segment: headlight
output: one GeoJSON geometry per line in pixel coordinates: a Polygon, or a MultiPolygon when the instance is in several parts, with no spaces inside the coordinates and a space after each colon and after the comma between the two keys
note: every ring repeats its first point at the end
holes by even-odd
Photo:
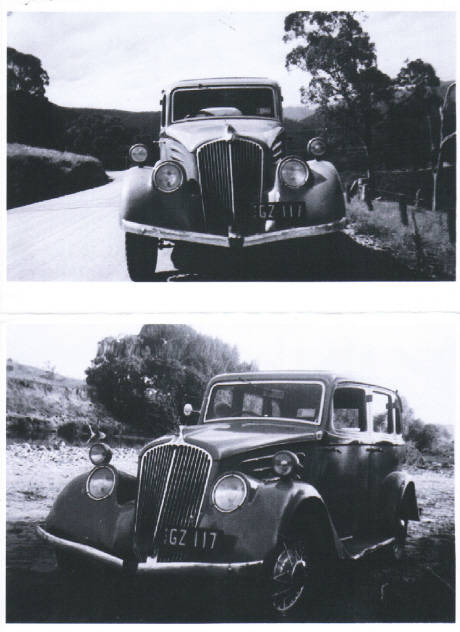
{"type": "Polygon", "coordinates": [[[96,443],[91,446],[89,453],[89,457],[92,463],[97,466],[100,465],[107,465],[110,461],[112,457],[112,452],[106,444],[102,443],[96,443]]]}
{"type": "Polygon", "coordinates": [[[284,478],[290,477],[297,469],[299,465],[298,457],[293,453],[287,450],[283,450],[276,453],[273,458],[273,468],[276,474],[281,477],[284,478]]]}
{"type": "Polygon", "coordinates": [[[307,164],[299,158],[286,158],[281,163],[279,169],[279,174],[282,181],[287,187],[294,188],[299,188],[305,185],[308,178],[309,172],[307,164]]]}
{"type": "Polygon", "coordinates": [[[159,164],[153,171],[153,182],[156,188],[165,193],[173,192],[177,190],[182,186],[184,179],[183,169],[176,162],[168,161],[159,164]]]}
{"type": "Polygon", "coordinates": [[[243,504],[247,495],[247,486],[245,480],[240,476],[236,474],[228,474],[220,478],[216,483],[213,489],[212,496],[212,502],[217,509],[222,512],[231,512],[235,510],[243,504]]]}
{"type": "Polygon", "coordinates": [[[115,475],[113,470],[108,467],[104,466],[95,469],[91,472],[88,478],[86,487],[88,495],[94,500],[101,500],[107,498],[113,491],[115,483],[115,475]]]}
{"type": "Polygon", "coordinates": [[[327,147],[325,142],[322,138],[316,137],[309,141],[307,147],[307,151],[317,158],[323,156],[326,152],[327,147]]]}
{"type": "Polygon", "coordinates": [[[149,154],[148,148],[142,144],[135,144],[130,148],[129,152],[129,156],[132,161],[136,163],[143,163],[147,161],[149,154]]]}

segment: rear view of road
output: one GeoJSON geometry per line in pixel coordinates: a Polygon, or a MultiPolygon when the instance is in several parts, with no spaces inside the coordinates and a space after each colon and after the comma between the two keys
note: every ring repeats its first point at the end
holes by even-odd
{"type": "MultiPolygon", "coordinates": [[[[10,210],[8,214],[8,281],[129,281],[124,254],[124,235],[118,223],[118,215],[120,203],[120,194],[123,172],[110,172],[111,182],[104,186],[10,210]]],[[[161,251],[158,264],[159,271],[173,270],[168,251],[161,251]]]]}
{"type": "MultiPolygon", "coordinates": [[[[7,217],[8,281],[129,281],[125,260],[124,235],[118,221],[121,187],[124,172],[110,172],[111,182],[104,186],[10,210],[7,217]]],[[[262,246],[231,254],[228,249],[216,249],[203,253],[201,266],[193,273],[178,274],[171,260],[171,249],[159,250],[156,281],[393,281],[416,280],[415,274],[383,252],[362,246],[345,234],[335,244],[315,249],[311,241],[299,240],[277,244],[270,247],[262,246]]]]}

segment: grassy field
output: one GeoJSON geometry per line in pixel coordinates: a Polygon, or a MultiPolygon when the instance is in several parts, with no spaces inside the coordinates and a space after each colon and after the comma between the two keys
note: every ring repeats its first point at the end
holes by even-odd
{"type": "Polygon", "coordinates": [[[348,206],[347,212],[350,224],[348,230],[352,237],[364,245],[385,250],[408,267],[418,273],[422,277],[435,280],[455,280],[455,246],[449,242],[446,214],[441,212],[433,212],[425,210],[416,210],[410,206],[408,208],[409,226],[404,226],[401,222],[398,203],[390,201],[373,201],[374,211],[368,211],[366,204],[355,197],[348,206]]]}
{"type": "Polygon", "coordinates": [[[7,208],[12,208],[98,186],[108,182],[108,178],[100,161],[91,156],[81,155],[19,144],[7,144],[7,208]]]}

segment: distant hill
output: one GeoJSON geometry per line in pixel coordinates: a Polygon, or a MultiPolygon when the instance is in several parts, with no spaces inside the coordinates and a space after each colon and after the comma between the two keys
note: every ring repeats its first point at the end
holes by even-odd
{"type": "Polygon", "coordinates": [[[111,416],[103,405],[91,401],[88,387],[85,381],[59,375],[51,369],[44,369],[19,363],[9,358],[7,364],[7,391],[6,395],[7,433],[17,433],[26,436],[36,433],[59,433],[64,428],[78,434],[89,434],[88,422],[93,426],[98,423],[107,434],[122,430],[122,425],[111,416]]]}
{"type": "Polygon", "coordinates": [[[287,106],[283,107],[283,111],[284,117],[292,120],[301,121],[309,117],[314,113],[316,108],[303,105],[301,106],[287,106]]]}

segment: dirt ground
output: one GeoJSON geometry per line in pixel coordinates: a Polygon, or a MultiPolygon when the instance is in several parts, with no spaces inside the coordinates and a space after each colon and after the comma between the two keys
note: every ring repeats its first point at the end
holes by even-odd
{"type": "MultiPolygon", "coordinates": [[[[154,582],[138,579],[126,581],[124,577],[84,573],[84,578],[65,581],[58,572],[52,548],[37,537],[34,526],[44,520],[57,494],[72,477],[90,469],[87,449],[58,443],[55,447],[22,443],[7,446],[7,622],[227,622],[267,620],[254,600],[251,586],[237,585],[230,580],[188,584],[187,580],[154,582]]],[[[415,480],[419,505],[423,511],[420,523],[410,522],[406,559],[396,565],[382,552],[359,561],[342,563],[322,594],[296,621],[327,622],[413,622],[454,621],[455,546],[454,541],[454,478],[452,469],[437,471],[415,470],[411,473],[415,480]]],[[[114,448],[113,465],[134,474],[137,468],[137,448],[114,448]]]]}

